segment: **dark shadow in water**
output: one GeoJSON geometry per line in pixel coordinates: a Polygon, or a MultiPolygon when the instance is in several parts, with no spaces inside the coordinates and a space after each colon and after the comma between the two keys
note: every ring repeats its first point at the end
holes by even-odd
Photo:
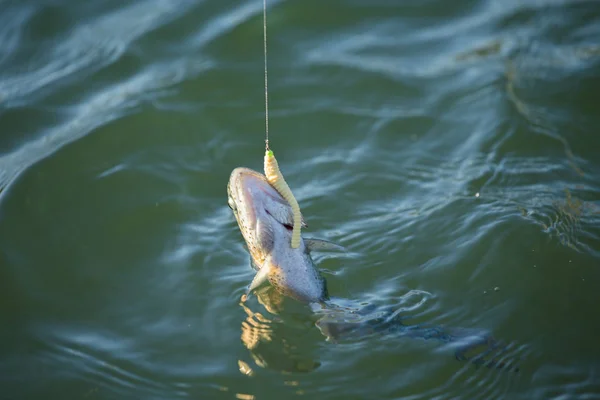
{"type": "MultiPolygon", "coordinates": [[[[400,316],[398,312],[391,307],[381,307],[373,305],[358,308],[337,305],[333,301],[318,305],[313,305],[313,310],[318,318],[314,324],[327,340],[336,343],[346,341],[364,340],[376,336],[385,336],[404,337],[427,340],[435,340],[453,349],[455,357],[458,361],[468,362],[478,367],[484,367],[514,372],[519,372],[518,360],[506,359],[505,344],[495,339],[488,333],[481,330],[458,328],[447,328],[439,326],[415,325],[406,324],[409,318],[400,316]]],[[[271,287],[267,287],[255,293],[258,300],[271,315],[267,317],[250,309],[245,302],[245,297],[239,302],[248,317],[241,323],[241,339],[258,366],[285,372],[311,372],[319,367],[321,363],[300,350],[302,346],[297,343],[292,343],[294,337],[277,331],[288,323],[281,319],[285,297],[271,287]]],[[[245,374],[252,372],[245,363],[240,369],[245,374]]],[[[301,323],[301,329],[306,333],[307,325],[301,323]]]]}
{"type": "Polygon", "coordinates": [[[400,315],[394,309],[387,307],[368,306],[355,311],[348,310],[344,313],[326,311],[326,315],[319,319],[316,324],[320,331],[330,341],[337,342],[347,340],[360,340],[375,335],[388,335],[428,340],[435,340],[449,345],[453,348],[456,359],[460,361],[467,361],[475,365],[507,370],[518,372],[519,368],[516,362],[499,361],[504,345],[495,339],[487,332],[481,330],[435,326],[407,324],[408,318],[400,315]]]}

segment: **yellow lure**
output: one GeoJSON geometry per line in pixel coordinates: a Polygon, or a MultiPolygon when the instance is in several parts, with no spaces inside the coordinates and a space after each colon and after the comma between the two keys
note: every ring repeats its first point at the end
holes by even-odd
{"type": "Polygon", "coordinates": [[[294,221],[291,242],[291,248],[298,248],[300,243],[301,233],[301,214],[299,205],[279,169],[278,164],[272,151],[267,148],[264,159],[264,167],[265,175],[268,181],[281,195],[290,205],[292,209],[294,221]]]}

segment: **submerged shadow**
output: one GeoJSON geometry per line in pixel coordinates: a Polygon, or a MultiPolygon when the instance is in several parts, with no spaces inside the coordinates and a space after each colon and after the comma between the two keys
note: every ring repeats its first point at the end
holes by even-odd
{"type": "MultiPolygon", "coordinates": [[[[289,321],[282,319],[286,297],[268,285],[255,293],[257,300],[269,314],[265,315],[250,309],[244,295],[239,304],[247,315],[241,326],[241,340],[250,353],[257,366],[276,370],[287,373],[298,372],[311,372],[321,365],[319,361],[309,355],[310,351],[303,351],[301,341],[311,329],[313,323],[327,340],[336,343],[348,341],[365,340],[374,336],[403,337],[416,339],[437,341],[445,347],[453,350],[456,360],[469,363],[475,366],[514,372],[519,372],[519,360],[507,356],[507,345],[493,338],[491,334],[482,330],[411,324],[395,308],[372,305],[358,307],[342,306],[332,301],[312,306],[313,315],[306,315],[306,321],[291,327],[289,321]],[[285,334],[288,329],[302,330],[301,334],[285,334]]],[[[339,303],[348,303],[344,300],[339,303]]]]}

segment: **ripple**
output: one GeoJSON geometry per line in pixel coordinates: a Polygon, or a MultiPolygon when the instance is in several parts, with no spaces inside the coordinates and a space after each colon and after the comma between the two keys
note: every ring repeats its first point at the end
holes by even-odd
{"type": "Polygon", "coordinates": [[[131,352],[131,344],[126,344],[123,339],[84,332],[76,337],[49,337],[47,328],[43,335],[43,340],[36,343],[37,350],[35,354],[22,354],[20,358],[13,361],[10,376],[17,378],[19,371],[23,372],[27,365],[35,365],[35,371],[30,369],[28,389],[20,390],[21,393],[33,390],[43,390],[47,393],[54,393],[60,382],[69,382],[74,380],[79,383],[71,388],[71,393],[83,397],[93,392],[97,392],[105,396],[125,396],[134,391],[138,393],[144,393],[144,397],[151,398],[160,398],[170,391],[168,386],[157,382],[144,371],[134,366],[131,361],[139,357],[131,352]]]}
{"type": "Polygon", "coordinates": [[[96,20],[79,24],[64,38],[38,56],[34,65],[28,69],[27,74],[13,75],[0,75],[0,95],[3,107],[11,107],[23,101],[22,99],[48,86],[56,84],[67,77],[71,79],[77,74],[83,71],[90,73],[114,62],[123,54],[132,42],[152,29],[170,21],[185,11],[192,2],[179,2],[175,8],[172,2],[163,0],[146,0],[95,19],[96,20]]]}
{"type": "Polygon", "coordinates": [[[332,0],[327,7],[315,0],[300,2],[269,1],[271,120],[281,164],[308,221],[306,236],[323,237],[349,248],[347,257],[315,256],[316,263],[325,270],[332,299],[329,309],[315,311],[292,300],[261,292],[243,304],[238,301],[253,274],[233,216],[226,204],[226,179],[233,168],[246,164],[261,170],[263,120],[261,3],[249,0],[231,2],[134,0],[125,4],[60,2],[6,7],[0,18],[0,105],[11,152],[0,155],[1,282],[8,286],[1,301],[7,335],[1,335],[0,380],[16,392],[54,397],[238,398],[284,398],[289,394],[325,398],[472,399],[591,398],[598,392],[593,309],[598,271],[600,224],[595,110],[599,54],[597,14],[593,0],[418,2],[332,0]]]}
{"type": "Polygon", "coordinates": [[[563,245],[578,251],[586,251],[594,254],[598,252],[598,247],[591,247],[584,242],[591,240],[593,241],[598,238],[597,231],[594,227],[598,217],[598,210],[594,203],[586,202],[576,197],[573,197],[569,190],[565,188],[563,200],[557,194],[549,193],[544,196],[539,196],[534,203],[521,208],[524,217],[531,220],[542,228],[544,232],[557,239],[563,245]]]}
{"type": "Polygon", "coordinates": [[[529,390],[529,395],[536,398],[553,399],[576,398],[596,398],[600,390],[600,386],[598,378],[598,367],[591,367],[586,370],[581,370],[566,366],[556,365],[548,365],[541,368],[533,377],[533,382],[537,383],[537,387],[529,390]]]}
{"type": "Polygon", "coordinates": [[[40,138],[27,143],[22,146],[17,150],[0,157],[0,186],[6,186],[23,170],[34,163],[48,156],[63,146],[84,136],[94,129],[124,115],[146,100],[145,98],[150,93],[160,94],[160,90],[171,86],[184,79],[189,74],[198,73],[210,67],[210,63],[203,63],[192,65],[185,61],[177,61],[162,65],[155,65],[126,81],[113,85],[94,95],[78,106],[71,112],[71,116],[66,123],[50,129],[40,138]]]}
{"type": "MultiPolygon", "coordinates": [[[[0,66],[9,64],[11,57],[18,47],[22,40],[24,26],[34,13],[35,12],[34,7],[23,6],[18,8],[9,8],[5,9],[0,17],[0,66]]],[[[0,91],[0,105],[5,101],[4,94],[0,91]]]]}
{"type": "MultiPolygon", "coordinates": [[[[187,43],[193,47],[196,47],[200,44],[205,44],[213,41],[217,38],[225,35],[236,27],[247,21],[251,18],[262,13],[262,3],[254,1],[247,1],[247,2],[228,10],[213,18],[206,24],[202,27],[201,31],[191,36],[187,43]]],[[[271,8],[279,2],[277,1],[269,1],[268,3],[271,8]]]]}

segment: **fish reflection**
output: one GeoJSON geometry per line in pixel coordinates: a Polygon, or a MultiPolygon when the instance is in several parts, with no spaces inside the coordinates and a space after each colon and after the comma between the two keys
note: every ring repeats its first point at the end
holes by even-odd
{"type": "MultiPolygon", "coordinates": [[[[312,310],[318,319],[313,323],[328,342],[339,342],[368,339],[369,337],[390,335],[399,338],[405,337],[409,338],[436,341],[453,349],[456,360],[470,362],[472,365],[519,372],[518,359],[506,360],[506,345],[482,330],[410,324],[407,317],[402,317],[394,307],[380,307],[373,305],[358,307],[334,305],[330,302],[327,307],[312,310]]],[[[250,353],[257,366],[287,372],[311,372],[320,366],[319,361],[306,356],[307,351],[300,351],[301,345],[293,341],[305,335],[284,335],[279,328],[286,325],[280,316],[284,311],[284,296],[272,287],[265,287],[255,293],[258,301],[269,314],[265,315],[252,311],[243,295],[240,304],[247,316],[241,325],[241,340],[250,353]]],[[[241,364],[240,370],[243,374],[253,375],[250,366],[241,364]]],[[[311,327],[304,327],[305,331],[311,327]]]]}
{"type": "MultiPolygon", "coordinates": [[[[301,351],[301,343],[295,343],[293,339],[301,337],[301,335],[283,335],[280,331],[283,324],[278,315],[283,309],[284,296],[271,287],[266,287],[255,292],[257,299],[269,314],[266,316],[249,308],[243,297],[240,301],[240,305],[246,314],[246,318],[241,322],[241,341],[248,350],[257,366],[289,373],[296,372],[311,372],[320,366],[319,362],[305,355],[307,352],[301,351]]],[[[252,375],[248,372],[249,367],[240,367],[241,372],[247,375],[252,375]]]]}

